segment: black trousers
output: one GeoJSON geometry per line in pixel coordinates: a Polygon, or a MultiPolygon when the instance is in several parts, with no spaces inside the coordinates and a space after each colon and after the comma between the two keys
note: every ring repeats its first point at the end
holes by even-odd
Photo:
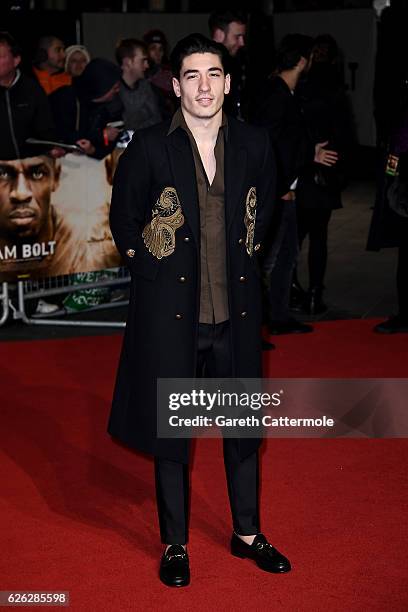
{"type": "Polygon", "coordinates": [[[280,212],[279,226],[270,241],[270,245],[262,262],[266,318],[272,321],[285,321],[289,319],[289,309],[290,291],[293,273],[296,264],[298,252],[298,241],[296,211],[296,200],[279,200],[280,212]]]}
{"type": "Polygon", "coordinates": [[[399,247],[398,252],[397,277],[397,287],[399,311],[400,316],[408,319],[408,244],[404,244],[399,247]]]}
{"type": "MultiPolygon", "coordinates": [[[[260,532],[258,499],[259,487],[259,472],[258,451],[253,453],[241,461],[239,457],[239,439],[224,438],[223,443],[224,461],[232,518],[233,530],[242,535],[251,535],[260,532]]],[[[188,465],[155,457],[156,496],[161,538],[164,544],[186,544],[188,540],[189,506],[189,469],[188,465]]],[[[232,365],[229,321],[218,324],[211,325],[199,324],[197,376],[216,378],[230,377],[232,373],[232,365]]]]}
{"type": "Polygon", "coordinates": [[[305,208],[299,206],[297,210],[297,219],[299,243],[301,249],[303,241],[309,235],[308,267],[309,271],[309,288],[322,288],[327,264],[327,250],[328,226],[331,215],[331,209],[319,208],[305,208]]]}

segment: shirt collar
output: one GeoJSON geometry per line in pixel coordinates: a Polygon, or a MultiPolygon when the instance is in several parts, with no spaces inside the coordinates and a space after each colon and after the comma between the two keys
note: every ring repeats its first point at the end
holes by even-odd
{"type": "Polygon", "coordinates": [[[13,81],[10,83],[11,84],[4,89],[10,89],[17,83],[20,78],[21,74],[21,71],[17,67],[13,81]]]}
{"type": "MultiPolygon", "coordinates": [[[[180,107],[173,116],[167,135],[169,135],[173,132],[178,128],[183,128],[186,132],[190,132],[180,107]]],[[[222,120],[221,124],[220,129],[223,128],[225,136],[228,141],[228,119],[226,114],[222,110],[222,120]]]]}
{"type": "Polygon", "coordinates": [[[138,89],[141,79],[140,79],[135,82],[133,86],[129,86],[122,77],[121,77],[120,81],[122,86],[126,89],[130,91],[134,91],[138,89]]]}

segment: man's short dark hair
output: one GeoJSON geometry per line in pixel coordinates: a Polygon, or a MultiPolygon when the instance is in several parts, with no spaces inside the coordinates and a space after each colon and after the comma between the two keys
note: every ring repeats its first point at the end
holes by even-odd
{"type": "Polygon", "coordinates": [[[314,43],[313,38],[302,34],[287,34],[282,40],[276,52],[275,59],[275,66],[278,72],[293,69],[298,64],[302,57],[308,60],[311,55],[314,43]]]}
{"type": "Polygon", "coordinates": [[[170,56],[171,69],[174,76],[178,79],[180,78],[180,73],[183,60],[190,55],[198,53],[202,54],[207,53],[211,53],[217,55],[220,59],[224,72],[226,72],[227,59],[225,47],[219,43],[213,41],[199,33],[194,33],[180,40],[175,46],[170,56]]]}
{"type": "Polygon", "coordinates": [[[37,44],[37,48],[42,49],[47,51],[55,40],[60,40],[58,36],[51,34],[47,35],[45,35],[40,37],[37,44]]]}
{"type": "Polygon", "coordinates": [[[141,40],[134,38],[128,38],[126,39],[120,39],[116,46],[115,53],[115,57],[117,62],[119,66],[122,66],[123,60],[126,58],[132,58],[137,50],[141,49],[143,53],[147,54],[147,47],[145,43],[141,40]]]}
{"type": "Polygon", "coordinates": [[[236,22],[242,24],[247,24],[247,17],[245,13],[240,11],[226,10],[216,10],[211,13],[209,18],[208,25],[212,37],[216,29],[220,29],[225,33],[228,27],[232,22],[236,22]]]}
{"type": "Polygon", "coordinates": [[[13,57],[17,57],[21,56],[21,49],[19,45],[11,34],[5,31],[0,31],[0,44],[6,45],[9,47],[13,57]]]}

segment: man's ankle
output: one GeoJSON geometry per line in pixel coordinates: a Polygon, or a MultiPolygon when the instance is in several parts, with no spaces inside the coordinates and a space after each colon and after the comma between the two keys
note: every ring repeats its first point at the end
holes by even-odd
{"type": "Polygon", "coordinates": [[[250,545],[252,544],[257,534],[251,535],[241,535],[234,531],[235,535],[238,537],[247,544],[250,545]]]}

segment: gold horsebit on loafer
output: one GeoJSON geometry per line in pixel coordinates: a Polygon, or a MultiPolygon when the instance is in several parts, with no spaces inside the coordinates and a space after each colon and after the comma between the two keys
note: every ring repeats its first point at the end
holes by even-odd
{"type": "Polygon", "coordinates": [[[165,553],[165,555],[166,557],[170,559],[171,558],[187,558],[187,553],[186,551],[183,553],[169,553],[171,554],[165,553]]]}

